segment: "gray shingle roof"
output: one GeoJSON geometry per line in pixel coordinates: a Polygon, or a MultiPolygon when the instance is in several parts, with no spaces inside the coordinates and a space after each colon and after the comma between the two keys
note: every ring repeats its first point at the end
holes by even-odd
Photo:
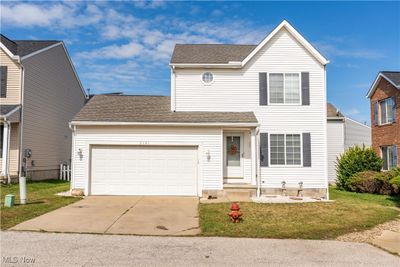
{"type": "Polygon", "coordinates": [[[11,111],[18,107],[20,105],[5,105],[1,104],[0,107],[0,115],[2,116],[6,115],[11,111]]]}
{"type": "Polygon", "coordinates": [[[343,118],[344,116],[333,104],[329,103],[327,103],[327,117],[333,118],[334,117],[343,118]]]}
{"type": "Polygon", "coordinates": [[[52,40],[12,40],[8,38],[2,34],[0,34],[0,40],[10,51],[10,52],[14,54],[22,57],[47,47],[61,42],[62,41],[52,40]]]}
{"type": "Polygon", "coordinates": [[[387,77],[387,78],[391,80],[391,82],[397,86],[400,86],[400,71],[382,71],[381,73],[387,77]]]}
{"type": "Polygon", "coordinates": [[[227,63],[230,61],[243,61],[258,45],[241,45],[219,44],[176,44],[171,59],[171,63],[207,63],[222,64],[227,63]]]}
{"type": "Polygon", "coordinates": [[[96,95],[90,100],[74,118],[73,121],[91,121],[114,122],[139,122],[182,123],[257,123],[257,120],[253,112],[172,112],[170,109],[170,97],[166,96],[136,96],[114,95],[96,95]]]}

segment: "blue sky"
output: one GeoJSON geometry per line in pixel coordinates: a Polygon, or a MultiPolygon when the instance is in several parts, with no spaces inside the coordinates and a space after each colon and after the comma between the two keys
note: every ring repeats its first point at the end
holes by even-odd
{"type": "Polygon", "coordinates": [[[121,1],[61,2],[11,2],[1,1],[1,32],[12,39],[55,39],[64,41],[76,67],[84,87],[91,89],[91,93],[99,93],[120,91],[128,94],[146,94],[169,95],[169,59],[175,43],[222,43],[257,44],[276,26],[285,18],[301,33],[332,62],[328,66],[328,100],[336,105],[345,114],[362,122],[369,121],[369,101],[364,97],[379,70],[400,70],[400,2],[191,2],[147,1],[143,2],[121,1]]]}

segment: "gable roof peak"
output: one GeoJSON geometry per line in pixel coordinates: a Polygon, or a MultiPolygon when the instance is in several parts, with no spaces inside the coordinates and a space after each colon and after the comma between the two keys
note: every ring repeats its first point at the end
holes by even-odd
{"type": "Polygon", "coordinates": [[[219,44],[176,44],[172,55],[171,62],[171,66],[189,66],[193,65],[197,67],[200,65],[211,65],[217,67],[217,66],[228,67],[242,67],[267,43],[283,28],[284,28],[302,45],[309,51],[311,55],[315,57],[323,66],[330,62],[299,33],[295,30],[287,20],[284,20],[257,45],[219,44]]]}

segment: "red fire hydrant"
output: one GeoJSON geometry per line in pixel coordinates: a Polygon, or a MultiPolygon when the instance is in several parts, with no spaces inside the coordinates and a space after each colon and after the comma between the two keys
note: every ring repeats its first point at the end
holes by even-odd
{"type": "Polygon", "coordinates": [[[240,211],[240,207],[239,206],[237,203],[232,203],[231,206],[231,211],[227,214],[230,216],[233,223],[238,223],[240,221],[242,214],[240,211]]]}

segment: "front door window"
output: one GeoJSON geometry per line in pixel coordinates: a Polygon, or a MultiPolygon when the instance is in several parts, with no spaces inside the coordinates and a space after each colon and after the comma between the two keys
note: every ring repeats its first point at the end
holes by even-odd
{"type": "Polygon", "coordinates": [[[241,152],[240,141],[240,137],[238,136],[227,136],[226,139],[226,154],[227,152],[226,158],[226,162],[227,166],[240,166],[241,162],[240,158],[241,152]]]}

